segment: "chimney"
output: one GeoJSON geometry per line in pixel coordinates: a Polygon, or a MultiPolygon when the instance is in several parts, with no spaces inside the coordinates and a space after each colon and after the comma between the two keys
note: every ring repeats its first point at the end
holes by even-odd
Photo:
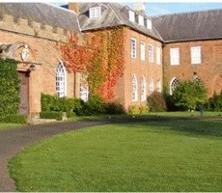
{"type": "Polygon", "coordinates": [[[80,12],[80,8],[79,3],[70,2],[69,4],[68,2],[68,9],[73,11],[77,14],[81,13],[80,12]]]}
{"type": "Polygon", "coordinates": [[[145,13],[145,7],[144,3],[140,2],[139,2],[135,4],[134,9],[136,13],[144,15],[145,13]]]}

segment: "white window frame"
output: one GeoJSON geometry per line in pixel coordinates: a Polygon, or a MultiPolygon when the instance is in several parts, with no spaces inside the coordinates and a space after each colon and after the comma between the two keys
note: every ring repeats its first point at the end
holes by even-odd
{"type": "Polygon", "coordinates": [[[131,38],[130,41],[131,56],[131,58],[136,58],[137,54],[137,40],[135,38],[131,38]],[[133,44],[134,41],[134,46],[133,44]]]}
{"type": "Polygon", "coordinates": [[[174,90],[175,90],[176,87],[175,86],[173,90],[172,86],[174,85],[172,85],[175,80],[179,83],[179,80],[175,77],[173,77],[170,82],[169,89],[170,87],[170,95],[172,95],[174,90]]]}
{"type": "Polygon", "coordinates": [[[142,26],[144,26],[144,16],[140,15],[138,15],[138,24],[142,26]]]}
{"type": "Polygon", "coordinates": [[[161,48],[160,47],[156,47],[156,62],[159,66],[161,63],[161,48]]]}
{"type": "Polygon", "coordinates": [[[86,74],[83,74],[83,72],[80,76],[80,83],[79,90],[80,88],[79,92],[80,90],[79,95],[80,99],[84,101],[85,102],[87,102],[89,97],[89,88],[87,80],[87,78],[86,74]]]}
{"type": "Polygon", "coordinates": [[[145,43],[144,42],[140,42],[140,57],[141,61],[145,61],[145,43]]]}
{"type": "Polygon", "coordinates": [[[191,53],[191,64],[201,64],[201,46],[193,46],[195,47],[191,47],[190,51],[191,53]]]}
{"type": "Polygon", "coordinates": [[[146,101],[147,96],[147,92],[146,94],[147,91],[146,86],[146,81],[145,76],[142,76],[141,83],[141,101],[146,101]]]}
{"type": "Polygon", "coordinates": [[[162,91],[162,89],[161,80],[158,80],[156,84],[157,92],[161,93],[162,91]]]}
{"type": "Polygon", "coordinates": [[[150,79],[149,89],[150,93],[151,95],[155,90],[154,80],[152,79],[150,79]]]}
{"type": "Polygon", "coordinates": [[[180,49],[178,48],[170,48],[170,64],[173,65],[180,65],[180,49]]]}
{"type": "Polygon", "coordinates": [[[67,88],[66,89],[67,85],[67,74],[66,69],[62,61],[60,61],[56,68],[56,93],[58,96],[59,97],[64,97],[66,96],[67,88]]]}
{"type": "Polygon", "coordinates": [[[148,60],[150,63],[154,63],[154,46],[150,44],[148,44],[147,48],[148,46],[148,60]]]}
{"type": "Polygon", "coordinates": [[[151,30],[152,28],[152,21],[149,19],[146,20],[147,29],[151,30]]]}
{"type": "Polygon", "coordinates": [[[131,10],[129,10],[128,14],[129,12],[129,21],[134,22],[135,22],[135,12],[131,10]]]}
{"type": "Polygon", "coordinates": [[[131,87],[132,93],[131,91],[132,95],[132,101],[134,102],[138,101],[138,85],[137,78],[135,74],[133,74],[132,77],[131,83],[131,87]]]}
{"type": "Polygon", "coordinates": [[[99,6],[95,6],[97,7],[93,7],[89,9],[89,17],[92,18],[97,18],[101,16],[101,7],[99,6]]]}

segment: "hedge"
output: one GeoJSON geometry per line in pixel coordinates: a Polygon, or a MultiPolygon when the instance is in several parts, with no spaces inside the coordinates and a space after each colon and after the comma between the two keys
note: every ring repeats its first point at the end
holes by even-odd
{"type": "Polygon", "coordinates": [[[20,99],[19,97],[20,83],[17,70],[17,63],[15,60],[9,59],[0,59],[0,119],[2,119],[8,116],[8,115],[15,114],[18,112],[20,99]]]}
{"type": "Polygon", "coordinates": [[[51,119],[62,120],[63,116],[63,112],[40,112],[40,118],[45,119],[51,119]]]}
{"type": "Polygon", "coordinates": [[[13,115],[8,115],[1,119],[0,122],[9,123],[25,124],[27,123],[27,116],[18,114],[11,114],[13,115]]]}

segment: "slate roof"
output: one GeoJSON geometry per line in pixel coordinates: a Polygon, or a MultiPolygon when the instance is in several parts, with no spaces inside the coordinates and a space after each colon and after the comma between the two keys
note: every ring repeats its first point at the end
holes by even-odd
{"type": "MultiPolygon", "coordinates": [[[[95,29],[97,29],[109,27],[120,26],[120,25],[127,26],[135,30],[152,37],[159,40],[163,40],[162,39],[158,32],[154,27],[150,30],[146,28],[146,26],[140,26],[138,23],[129,21],[128,16],[128,11],[131,9],[127,6],[126,6],[116,3],[84,3],[80,4],[80,13],[78,17],[80,25],[81,31],[85,31],[95,29]],[[100,5],[102,8],[102,14],[100,18],[89,18],[89,8],[92,7],[97,6],[95,5],[100,5]]],[[[145,18],[149,18],[145,15],[144,16],[145,18]]],[[[146,25],[146,21],[145,24],[146,25]]]]}
{"type": "Polygon", "coordinates": [[[46,3],[0,3],[0,15],[5,14],[3,13],[12,15],[16,18],[20,17],[45,24],[52,25],[50,26],[60,27],[64,29],[73,31],[78,32],[79,30],[77,15],[72,11],[46,3]]]}
{"type": "Polygon", "coordinates": [[[175,42],[180,41],[197,40],[218,39],[222,38],[222,9],[218,9],[216,10],[212,10],[195,12],[175,14],[165,15],[157,17],[153,17],[152,20],[154,25],[160,34],[164,42],[175,42]]]}

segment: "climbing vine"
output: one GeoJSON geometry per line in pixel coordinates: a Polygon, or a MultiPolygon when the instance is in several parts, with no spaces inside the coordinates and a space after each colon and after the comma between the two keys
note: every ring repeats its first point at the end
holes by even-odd
{"type": "Polygon", "coordinates": [[[75,72],[81,72],[87,74],[87,79],[89,86],[91,94],[95,94],[100,96],[107,101],[111,100],[114,96],[114,89],[119,79],[123,74],[123,68],[124,70],[123,61],[123,44],[124,38],[123,29],[119,28],[114,28],[110,30],[98,31],[93,33],[89,33],[81,39],[74,35],[70,36],[68,43],[59,45],[60,50],[64,60],[66,61],[67,68],[75,72]]]}

